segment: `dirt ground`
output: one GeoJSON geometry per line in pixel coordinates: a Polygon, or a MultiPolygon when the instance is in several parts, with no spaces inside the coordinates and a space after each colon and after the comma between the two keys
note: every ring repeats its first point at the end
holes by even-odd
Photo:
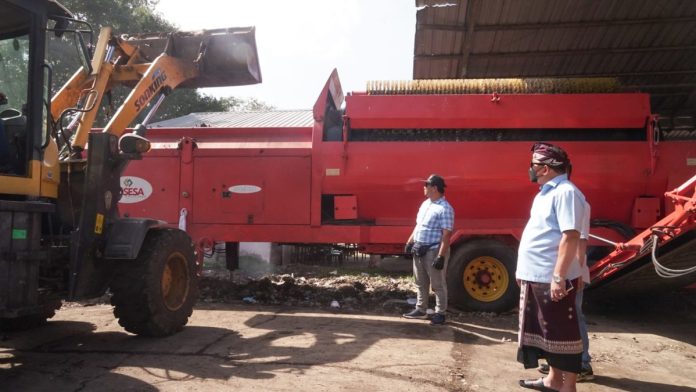
{"type": "MultiPolygon", "coordinates": [[[[206,278],[202,283],[203,295],[187,327],[181,333],[162,339],[139,338],[124,332],[112,315],[112,307],[102,302],[67,303],[50,323],[35,330],[0,334],[0,391],[213,391],[220,390],[309,391],[521,391],[517,379],[538,377],[536,370],[525,370],[516,362],[517,318],[516,313],[496,314],[451,311],[446,327],[431,327],[424,321],[403,319],[398,315],[407,308],[412,285],[407,275],[399,277],[357,273],[344,275],[341,271],[331,271],[321,278],[310,274],[277,276],[264,280],[206,278]],[[335,300],[341,308],[330,307],[335,300]]],[[[578,391],[696,391],[696,293],[691,290],[643,300],[595,303],[586,305],[595,381],[578,384],[578,391]]]]}

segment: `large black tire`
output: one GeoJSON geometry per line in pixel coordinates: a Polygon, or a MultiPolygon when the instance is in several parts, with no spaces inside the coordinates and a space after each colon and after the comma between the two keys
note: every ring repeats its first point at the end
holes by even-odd
{"type": "Polygon", "coordinates": [[[158,337],[170,335],[179,331],[186,325],[198,296],[196,265],[194,247],[189,237],[185,232],[174,229],[156,229],[148,232],[137,259],[133,261],[119,262],[110,286],[113,294],[111,302],[114,307],[114,315],[119,319],[119,323],[126,331],[143,336],[158,337]]]}
{"type": "Polygon", "coordinates": [[[501,241],[490,239],[474,239],[463,244],[455,249],[450,259],[447,276],[448,291],[450,303],[456,307],[466,310],[490,312],[502,312],[510,310],[517,305],[519,297],[519,289],[515,281],[516,259],[516,251],[501,241]]]}

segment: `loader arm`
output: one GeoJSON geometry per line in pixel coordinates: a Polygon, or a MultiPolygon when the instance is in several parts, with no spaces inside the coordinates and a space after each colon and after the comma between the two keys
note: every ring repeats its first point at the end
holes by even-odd
{"type": "Polygon", "coordinates": [[[196,66],[179,59],[165,54],[163,54],[158,57],[148,66],[147,70],[138,81],[136,85],[119,108],[102,132],[110,133],[120,137],[125,131],[128,126],[159,92],[167,91],[171,91],[185,81],[196,77],[199,73],[196,66]]]}
{"type": "Polygon", "coordinates": [[[80,96],[88,81],[89,77],[84,68],[80,67],[52,98],[51,103],[51,115],[53,119],[58,119],[64,110],[74,106],[74,104],[80,100],[80,96]]]}
{"type": "Polygon", "coordinates": [[[115,86],[123,85],[133,88],[107,124],[103,131],[120,137],[132,122],[148,105],[155,96],[162,92],[166,93],[180,86],[191,88],[245,85],[261,82],[253,28],[241,28],[221,29],[198,32],[178,32],[167,34],[127,37],[115,37],[109,27],[103,27],[99,35],[89,70],[82,67],[74,74],[52,99],[51,114],[55,120],[61,121],[61,115],[66,111],[77,111],[81,114],[71,146],[73,150],[80,151],[84,149],[103,97],[115,86]]]}

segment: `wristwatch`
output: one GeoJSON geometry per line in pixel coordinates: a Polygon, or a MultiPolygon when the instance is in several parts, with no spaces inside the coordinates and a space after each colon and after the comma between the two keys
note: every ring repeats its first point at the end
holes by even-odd
{"type": "Polygon", "coordinates": [[[561,276],[556,274],[553,275],[553,280],[555,283],[559,283],[563,280],[561,276]]]}

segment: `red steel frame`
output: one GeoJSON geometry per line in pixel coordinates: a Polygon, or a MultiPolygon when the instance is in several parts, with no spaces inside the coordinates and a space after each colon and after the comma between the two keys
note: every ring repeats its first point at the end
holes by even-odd
{"type": "Polygon", "coordinates": [[[657,235],[657,246],[661,247],[690,231],[696,229],[696,175],[676,189],[665,193],[665,197],[674,204],[674,211],[627,242],[617,244],[615,251],[592,266],[590,272],[592,281],[598,281],[606,279],[631,264],[631,262],[651,250],[653,237],[657,235]]]}

